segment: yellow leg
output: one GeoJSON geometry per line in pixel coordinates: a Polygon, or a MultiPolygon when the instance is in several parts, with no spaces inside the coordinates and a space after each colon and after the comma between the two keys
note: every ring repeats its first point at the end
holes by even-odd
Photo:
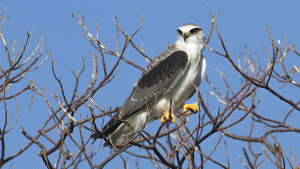
{"type": "Polygon", "coordinates": [[[189,110],[195,113],[195,112],[199,112],[199,108],[197,104],[195,103],[191,104],[185,104],[183,107],[184,111],[184,115],[188,115],[188,112],[189,110]]]}
{"type": "Polygon", "coordinates": [[[170,114],[167,110],[163,109],[162,111],[163,115],[160,120],[161,122],[162,123],[166,123],[164,122],[170,121],[172,123],[176,123],[177,118],[174,114],[170,114]]]}

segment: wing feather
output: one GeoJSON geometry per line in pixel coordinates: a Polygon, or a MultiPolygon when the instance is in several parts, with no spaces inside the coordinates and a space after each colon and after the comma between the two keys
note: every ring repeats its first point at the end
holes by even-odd
{"type": "Polygon", "coordinates": [[[125,119],[142,108],[147,104],[154,102],[156,98],[158,98],[169,90],[170,85],[175,86],[178,81],[183,74],[189,62],[189,58],[186,52],[181,50],[175,50],[174,44],[167,50],[158,56],[150,63],[137,82],[132,90],[131,94],[122,107],[120,111],[115,114],[115,118],[113,118],[104,126],[103,130],[103,134],[106,136],[115,130],[122,122],[116,119],[116,118],[125,119]]]}
{"type": "Polygon", "coordinates": [[[156,97],[158,98],[162,95],[169,90],[170,85],[174,86],[182,75],[187,66],[189,59],[187,54],[183,51],[177,50],[179,51],[175,51],[166,57],[154,66],[144,72],[133,89],[132,93],[121,109],[119,117],[123,118],[130,115],[143,107],[148,104],[154,101],[156,97]]]}

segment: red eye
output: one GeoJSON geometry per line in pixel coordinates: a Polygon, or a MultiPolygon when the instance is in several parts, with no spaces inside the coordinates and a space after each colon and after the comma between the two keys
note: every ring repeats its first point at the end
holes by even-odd
{"type": "Polygon", "coordinates": [[[182,31],[178,29],[177,31],[178,35],[182,36],[182,31]]]}
{"type": "Polygon", "coordinates": [[[193,34],[197,34],[199,30],[198,28],[194,28],[196,29],[192,29],[191,32],[193,34]]]}

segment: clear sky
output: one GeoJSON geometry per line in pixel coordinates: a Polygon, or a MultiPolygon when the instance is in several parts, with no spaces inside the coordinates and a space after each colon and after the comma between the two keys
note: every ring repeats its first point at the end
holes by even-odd
{"type": "MultiPolygon", "coordinates": [[[[40,41],[39,30],[42,34],[44,41],[44,49],[52,53],[57,74],[61,77],[66,89],[72,89],[74,81],[70,68],[76,71],[82,67],[82,57],[84,57],[87,65],[92,64],[92,53],[96,51],[83,37],[81,33],[82,29],[73,19],[71,14],[84,14],[86,25],[91,32],[95,34],[95,26],[97,22],[102,43],[109,48],[115,49],[115,25],[113,20],[116,15],[119,23],[128,34],[132,34],[139,26],[144,15],[144,25],[142,29],[133,39],[135,43],[139,45],[143,44],[143,49],[147,55],[153,58],[166,49],[167,45],[175,42],[177,38],[176,29],[183,24],[192,22],[202,27],[207,35],[211,24],[211,18],[206,7],[214,14],[220,11],[217,21],[223,38],[227,43],[231,56],[239,55],[244,51],[244,44],[247,44],[247,50],[251,55],[255,51],[260,57],[265,58],[262,43],[270,52],[270,44],[266,30],[268,25],[275,41],[280,40],[284,45],[286,36],[291,44],[300,42],[300,1],[296,0],[286,1],[277,0],[255,1],[237,1],[233,0],[221,1],[175,1],[171,0],[159,1],[142,1],[138,0],[118,1],[114,0],[106,1],[98,1],[94,0],[84,1],[75,0],[71,1],[38,1],[0,0],[0,12],[6,7],[6,15],[10,17],[1,28],[6,39],[16,40],[16,44],[24,43],[26,36],[26,29],[31,30],[36,27],[28,52],[32,51],[40,41]]],[[[36,95],[30,112],[29,110],[30,96],[26,95],[18,100],[21,106],[20,118],[13,134],[7,135],[7,156],[12,154],[29,141],[19,132],[20,126],[33,136],[50,114],[46,104],[36,95]]],[[[123,62],[122,61],[115,78],[110,84],[96,94],[93,98],[101,108],[109,104],[112,108],[122,105],[129,95],[133,85],[142,72],[123,62]]],[[[207,61],[207,72],[211,81],[218,83],[220,76],[214,69],[222,70],[226,76],[236,75],[228,61],[206,49],[203,54],[207,61]]],[[[34,144],[30,149],[3,167],[8,169],[13,161],[12,168],[45,168],[42,159],[36,155],[41,150],[34,144]]],[[[60,88],[51,74],[51,63],[49,59],[38,71],[31,73],[24,81],[25,85],[32,77],[39,88],[45,86],[54,93],[60,88]]],[[[243,154],[242,147],[248,145],[226,140],[229,148],[228,153],[231,162],[231,168],[243,168],[238,156],[243,154]]],[[[262,100],[262,104],[274,104],[273,108],[265,110],[263,108],[258,109],[265,113],[279,114],[288,110],[288,105],[275,105],[282,102],[266,93],[266,99],[262,100]]],[[[298,145],[299,135],[291,134],[288,138],[280,137],[287,151],[291,144],[296,151],[293,152],[298,162],[300,158],[300,146],[298,145]]],[[[133,50],[129,49],[124,56],[143,67],[147,66],[146,60],[133,50]]],[[[81,81],[79,90],[83,91],[88,83],[92,71],[91,66],[88,66],[81,81]]],[[[213,158],[225,162],[224,149],[224,144],[222,141],[218,150],[213,154],[213,158]]],[[[221,46],[215,34],[209,45],[217,50],[221,50],[221,46]]],[[[299,99],[299,95],[292,90],[281,90],[281,94],[299,99]]],[[[117,157],[107,166],[123,168],[121,159],[117,157]]],[[[199,89],[205,94],[212,90],[207,82],[203,81],[199,89]]],[[[288,65],[299,65],[299,57],[291,56],[288,65]]],[[[3,43],[0,44],[0,64],[5,61],[3,43]]],[[[212,147],[215,143],[208,140],[202,143],[202,147],[212,147]]],[[[135,158],[131,158],[128,168],[135,168],[135,158]]],[[[10,113],[9,118],[13,121],[9,124],[12,125],[15,118],[15,113],[10,113]]],[[[113,64],[117,58],[108,58],[108,65],[113,64]]],[[[103,154],[109,154],[109,148],[103,148],[103,154]]],[[[241,128],[231,130],[242,133],[241,128]]],[[[73,90],[66,90],[67,94],[71,95],[73,90]]],[[[16,111],[15,106],[11,106],[10,111],[16,111]]],[[[54,162],[58,157],[50,156],[54,162]]],[[[217,110],[212,103],[211,110],[217,110]]],[[[99,161],[105,156],[98,155],[99,161]]],[[[300,47],[296,44],[295,48],[299,51],[300,47]]],[[[3,110],[3,104],[1,103],[0,110],[3,110]]],[[[268,163],[262,168],[268,168],[268,163]]],[[[195,96],[190,100],[195,101],[195,96]]],[[[81,110],[85,118],[84,110],[81,110]]],[[[74,153],[78,151],[74,147],[74,153]]]]}

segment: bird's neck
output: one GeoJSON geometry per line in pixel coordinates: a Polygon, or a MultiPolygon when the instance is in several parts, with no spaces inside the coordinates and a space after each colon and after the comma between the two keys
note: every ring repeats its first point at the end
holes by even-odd
{"type": "Polygon", "coordinates": [[[189,53],[189,55],[193,58],[191,58],[192,60],[197,59],[195,60],[200,59],[199,56],[203,56],[201,54],[204,48],[202,44],[201,43],[187,42],[181,41],[177,41],[176,44],[177,48],[178,48],[185,51],[189,53]]]}

